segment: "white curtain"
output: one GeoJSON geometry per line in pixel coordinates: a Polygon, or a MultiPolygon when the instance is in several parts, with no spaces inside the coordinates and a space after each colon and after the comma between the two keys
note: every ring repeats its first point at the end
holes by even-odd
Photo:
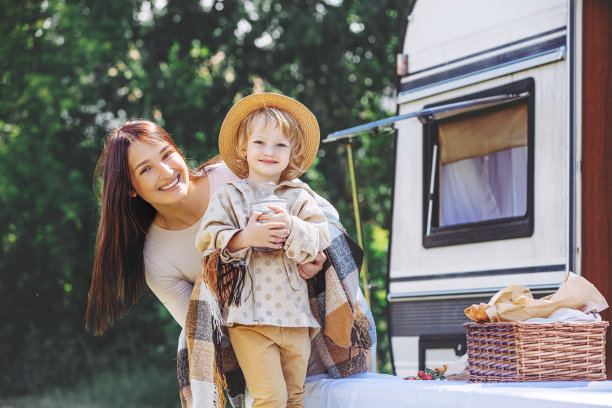
{"type": "Polygon", "coordinates": [[[527,199],[527,146],[503,150],[483,156],[461,160],[442,165],[440,193],[440,226],[447,226],[524,215],[526,211],[527,199]]]}

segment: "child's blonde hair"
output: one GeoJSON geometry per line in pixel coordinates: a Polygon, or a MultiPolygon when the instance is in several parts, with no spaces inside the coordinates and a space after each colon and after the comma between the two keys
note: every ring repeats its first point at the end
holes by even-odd
{"type": "Polygon", "coordinates": [[[236,164],[239,169],[238,178],[247,178],[249,171],[248,163],[246,157],[246,149],[249,138],[257,121],[262,117],[264,127],[273,126],[277,126],[281,132],[290,142],[291,152],[288,166],[281,174],[280,181],[293,180],[308,169],[303,168],[305,147],[304,144],[304,134],[298,122],[291,114],[284,110],[274,107],[270,107],[264,106],[252,112],[244,118],[239,127],[238,132],[238,146],[239,158],[236,164]]]}

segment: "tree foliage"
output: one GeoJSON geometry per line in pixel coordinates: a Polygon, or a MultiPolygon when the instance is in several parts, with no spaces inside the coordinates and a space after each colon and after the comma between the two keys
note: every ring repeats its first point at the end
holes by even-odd
{"type": "MultiPolygon", "coordinates": [[[[232,1],[156,1],[30,0],[17,4],[0,0],[0,110],[0,295],[4,303],[0,311],[0,391],[1,395],[31,393],[57,386],[84,386],[95,400],[102,372],[119,372],[134,377],[140,368],[157,367],[165,374],[163,387],[146,387],[136,394],[153,404],[166,400],[176,404],[174,357],[179,327],[153,297],[148,297],[106,335],[98,339],[82,329],[91,271],[98,209],[92,187],[93,170],[107,132],[129,118],[145,118],[157,121],[172,135],[194,165],[217,154],[217,134],[225,114],[237,99],[258,90],[276,91],[299,99],[317,115],[323,135],[392,114],[382,106],[395,92],[395,54],[399,50],[408,4],[395,0],[313,1],[274,2],[270,0],[232,1]]],[[[390,194],[393,149],[391,137],[365,135],[354,143],[362,216],[374,291],[373,307],[380,330],[385,328],[386,232],[389,226],[390,194]]],[[[355,236],[344,146],[324,143],[314,167],[305,176],[305,180],[337,207],[350,233],[355,236]]],[[[386,332],[380,332],[380,361],[387,372],[386,332]]]]}

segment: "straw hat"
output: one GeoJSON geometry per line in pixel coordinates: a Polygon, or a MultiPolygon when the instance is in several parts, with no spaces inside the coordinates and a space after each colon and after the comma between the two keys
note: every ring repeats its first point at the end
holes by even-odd
{"type": "MultiPolygon", "coordinates": [[[[258,93],[247,96],[236,103],[227,114],[221,127],[219,138],[219,150],[224,161],[233,173],[240,174],[240,168],[237,164],[241,157],[238,150],[238,133],[241,122],[252,112],[265,106],[281,109],[291,114],[297,121],[303,132],[304,156],[303,169],[308,169],[313,162],[318,151],[320,139],[320,132],[317,120],[311,111],[298,101],[284,95],[273,93],[258,93]]],[[[298,177],[306,171],[298,173],[298,177]]]]}

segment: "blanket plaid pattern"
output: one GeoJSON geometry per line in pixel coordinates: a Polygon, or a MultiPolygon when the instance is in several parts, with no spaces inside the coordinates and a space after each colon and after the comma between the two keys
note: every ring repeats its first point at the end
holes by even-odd
{"type": "MultiPolygon", "coordinates": [[[[319,322],[321,329],[312,341],[312,345],[319,353],[331,378],[344,378],[354,374],[369,371],[376,342],[376,329],[370,309],[359,286],[359,273],[363,259],[363,250],[339,228],[330,223],[330,245],[325,251],[327,258],[322,271],[308,281],[310,304],[313,315],[319,322]]],[[[221,408],[225,406],[224,388],[233,408],[245,408],[244,395],[246,384],[225,329],[222,325],[221,311],[215,296],[202,282],[202,276],[198,276],[192,293],[185,328],[180,336],[177,357],[177,367],[181,404],[183,408],[221,408]]]]}

